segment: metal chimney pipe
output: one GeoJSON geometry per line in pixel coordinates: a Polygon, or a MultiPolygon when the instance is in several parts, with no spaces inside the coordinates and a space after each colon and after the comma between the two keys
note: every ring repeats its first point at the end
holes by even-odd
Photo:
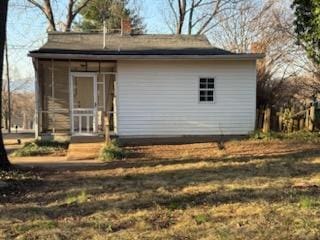
{"type": "Polygon", "coordinates": [[[106,22],[104,19],[103,24],[103,49],[107,48],[106,47],[106,22]]]}

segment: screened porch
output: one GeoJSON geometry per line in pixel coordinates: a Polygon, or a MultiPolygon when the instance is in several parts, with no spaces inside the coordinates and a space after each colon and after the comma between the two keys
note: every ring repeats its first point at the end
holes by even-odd
{"type": "Polygon", "coordinates": [[[36,120],[37,124],[36,131],[37,136],[54,135],[66,135],[79,136],[103,135],[107,133],[111,134],[116,132],[116,99],[115,95],[116,65],[116,61],[94,61],[72,60],[38,59],[35,64],[37,77],[36,84],[36,95],[37,111],[36,120]]]}

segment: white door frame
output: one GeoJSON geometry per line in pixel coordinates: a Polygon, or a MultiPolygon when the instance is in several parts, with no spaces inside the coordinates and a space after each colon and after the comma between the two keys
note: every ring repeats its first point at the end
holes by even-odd
{"type": "MultiPolygon", "coordinates": [[[[71,129],[71,135],[73,136],[78,135],[82,136],[83,135],[96,135],[97,133],[98,122],[97,121],[97,73],[89,72],[70,72],[69,75],[69,95],[70,109],[71,129]],[[93,88],[94,106],[92,109],[93,113],[93,131],[91,134],[90,132],[82,133],[80,128],[80,132],[74,132],[74,110],[76,110],[76,108],[74,108],[73,93],[73,88],[74,90],[73,83],[73,77],[92,77],[93,79],[93,88]]],[[[79,118],[80,123],[81,122],[81,118],[79,118]]],[[[81,111],[81,108],[77,109],[81,111]]],[[[86,126],[89,126],[88,122],[86,126]]]]}

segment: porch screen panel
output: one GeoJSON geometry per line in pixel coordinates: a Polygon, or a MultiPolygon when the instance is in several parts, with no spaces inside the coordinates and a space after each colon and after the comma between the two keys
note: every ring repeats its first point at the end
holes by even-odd
{"type": "Polygon", "coordinates": [[[40,132],[44,133],[48,132],[52,132],[53,128],[53,125],[52,116],[50,113],[51,106],[53,105],[52,90],[52,64],[51,60],[39,60],[38,65],[38,69],[39,91],[39,96],[40,102],[39,106],[40,128],[40,132]]]}
{"type": "Polygon", "coordinates": [[[72,111],[73,117],[73,132],[76,134],[90,134],[96,131],[94,127],[95,123],[94,119],[95,109],[94,111],[95,104],[94,99],[95,101],[94,92],[94,78],[90,76],[89,77],[85,76],[72,76],[72,86],[73,92],[72,101],[73,107],[72,105],[73,113],[72,111]]]}
{"type": "Polygon", "coordinates": [[[67,133],[70,132],[70,126],[69,99],[69,61],[60,61],[54,60],[54,82],[53,80],[54,87],[54,110],[53,108],[54,114],[55,132],[67,133]]]}
{"type": "Polygon", "coordinates": [[[93,108],[94,106],[93,86],[93,78],[89,77],[76,77],[74,78],[73,91],[74,92],[73,99],[73,108],[93,108]]]}
{"type": "Polygon", "coordinates": [[[104,90],[105,83],[103,74],[98,74],[97,81],[97,105],[98,111],[100,111],[104,112],[105,110],[105,88],[104,90]]]}

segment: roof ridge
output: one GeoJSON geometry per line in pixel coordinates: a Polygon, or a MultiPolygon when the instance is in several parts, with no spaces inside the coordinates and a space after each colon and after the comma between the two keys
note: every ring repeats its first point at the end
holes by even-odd
{"type": "MultiPolygon", "coordinates": [[[[184,37],[201,39],[206,40],[208,40],[205,34],[171,34],[163,33],[157,34],[153,33],[139,34],[125,35],[121,35],[121,33],[109,33],[106,35],[114,36],[133,37],[137,37],[144,36],[149,37],[147,36],[153,37],[151,36],[158,37],[171,37],[184,38],[184,37]]],[[[104,33],[102,32],[64,32],[56,31],[52,31],[47,33],[49,35],[99,35],[104,33]]]]}

